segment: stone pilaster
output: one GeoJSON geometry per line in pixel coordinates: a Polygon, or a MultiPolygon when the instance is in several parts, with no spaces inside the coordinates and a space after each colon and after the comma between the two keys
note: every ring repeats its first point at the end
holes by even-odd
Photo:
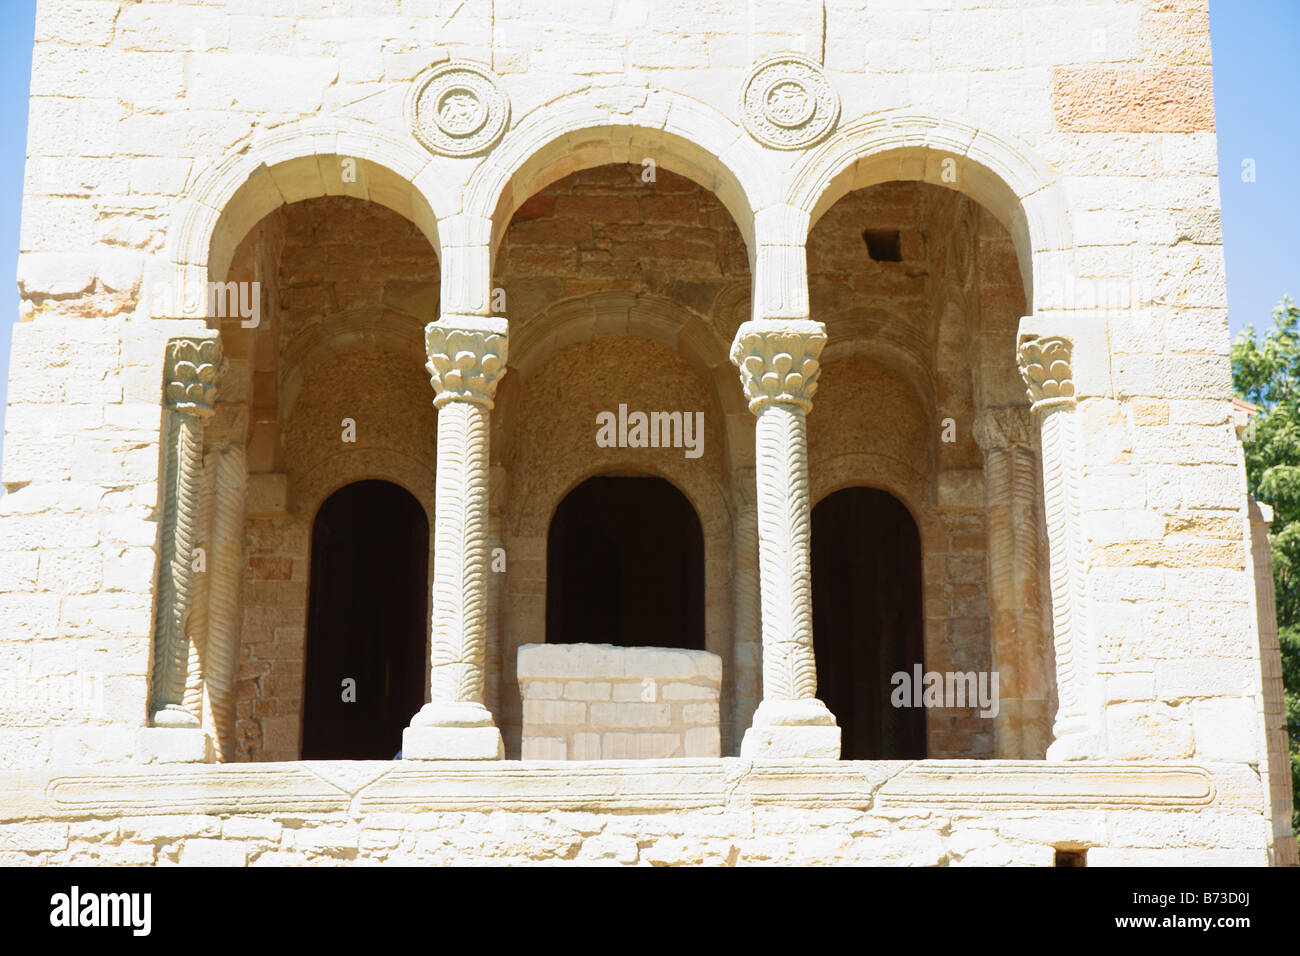
{"type": "Polygon", "coordinates": [[[1046,751],[1049,761],[1100,757],[1103,743],[1099,731],[1101,717],[1089,649],[1085,571],[1085,557],[1078,486],[1079,473],[1076,404],[1072,367],[1073,342],[1061,336],[1021,336],[1017,360],[1041,433],[1043,494],[1047,535],[1057,685],[1058,709],[1053,727],[1053,741],[1046,751]]]}
{"type": "Polygon", "coordinates": [[[485,703],[485,655],[488,599],[489,415],[496,387],[506,369],[508,323],[504,318],[454,315],[428,325],[425,330],[428,365],[438,411],[432,614],[430,701],[413,718],[402,739],[405,759],[500,759],[503,755],[502,738],[485,703]]]}
{"type": "Polygon", "coordinates": [[[761,610],[763,697],[740,749],[744,757],[838,758],[840,750],[840,731],[831,712],[816,696],[817,676],[813,644],[810,559],[810,505],[807,470],[806,420],[820,369],[818,359],[827,339],[822,323],[795,319],[751,321],[740,326],[731,350],[731,361],[737,366],[751,411],[756,415],[756,478],[761,610]]]}
{"type": "Polygon", "coordinates": [[[1044,632],[1039,590],[1041,560],[1039,540],[1039,477],[1031,430],[1033,425],[1029,406],[985,408],[975,419],[974,436],[984,455],[989,577],[990,625],[994,665],[999,675],[999,710],[995,722],[995,755],[1004,759],[1041,759],[1049,740],[1050,649],[1044,632]]]}
{"type": "Polygon", "coordinates": [[[189,628],[194,599],[194,551],[198,533],[199,495],[202,478],[202,448],[204,423],[213,413],[222,351],[218,338],[178,338],[167,341],[165,357],[165,444],[163,459],[159,580],[154,633],[154,664],[150,723],[152,727],[195,731],[195,748],[182,748],[193,759],[206,759],[211,745],[200,728],[200,715],[192,706],[186,707],[186,692],[193,655],[189,628]]]}

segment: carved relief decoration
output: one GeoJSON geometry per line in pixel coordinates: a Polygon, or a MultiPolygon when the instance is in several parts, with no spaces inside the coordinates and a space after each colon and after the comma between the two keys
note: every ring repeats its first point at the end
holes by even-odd
{"type": "Polygon", "coordinates": [[[820,141],[834,128],[840,113],[839,98],[817,63],[808,57],[796,54],[782,54],[758,62],[753,66],[741,87],[740,100],[740,116],[747,131],[760,143],[778,149],[800,149],[820,141]]]}
{"type": "Polygon", "coordinates": [[[449,156],[470,156],[484,151],[495,145],[504,131],[509,115],[509,103],[497,77],[482,66],[461,60],[452,60],[436,66],[417,79],[406,110],[416,138],[433,153],[449,156]]]}

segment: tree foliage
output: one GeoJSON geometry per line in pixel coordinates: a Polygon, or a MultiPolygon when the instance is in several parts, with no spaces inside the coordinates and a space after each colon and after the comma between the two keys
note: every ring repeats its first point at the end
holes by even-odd
{"type": "Polygon", "coordinates": [[[1260,407],[1246,434],[1244,444],[1249,489],[1256,499],[1274,507],[1274,519],[1270,529],[1277,616],[1281,645],[1294,800],[1293,827],[1300,834],[1300,308],[1287,296],[1273,309],[1273,324],[1260,343],[1253,326],[1245,327],[1231,347],[1234,387],[1238,395],[1260,407]]]}

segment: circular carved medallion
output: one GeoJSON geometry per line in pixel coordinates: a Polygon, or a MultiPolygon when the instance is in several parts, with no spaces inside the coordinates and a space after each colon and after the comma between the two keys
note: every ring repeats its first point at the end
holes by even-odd
{"type": "Polygon", "coordinates": [[[741,87],[740,110],[742,120],[749,133],[761,143],[779,149],[799,149],[817,142],[830,132],[838,119],[840,106],[838,97],[816,62],[798,54],[783,54],[758,62],[750,71],[741,87]]]}
{"type": "Polygon", "coordinates": [[[483,151],[494,145],[504,131],[509,111],[508,101],[496,77],[484,68],[470,62],[453,60],[438,65],[416,80],[408,111],[413,130],[420,142],[433,152],[450,156],[469,156],[483,151]]]}

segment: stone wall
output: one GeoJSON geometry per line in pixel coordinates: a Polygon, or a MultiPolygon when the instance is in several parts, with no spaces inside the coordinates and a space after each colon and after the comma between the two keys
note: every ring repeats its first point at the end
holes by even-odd
{"type": "Polygon", "coordinates": [[[524,760],[642,759],[720,756],[719,701],[723,661],[708,651],[584,644],[525,645],[518,650],[517,672],[523,708],[522,753],[524,760]]]}

